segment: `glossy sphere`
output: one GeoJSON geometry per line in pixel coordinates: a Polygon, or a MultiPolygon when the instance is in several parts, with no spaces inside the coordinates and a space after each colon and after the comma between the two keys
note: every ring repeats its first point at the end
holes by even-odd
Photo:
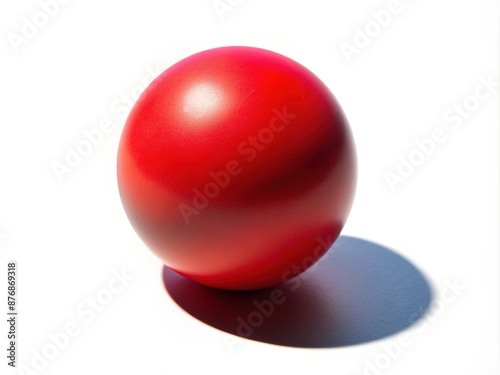
{"type": "Polygon", "coordinates": [[[186,58],[167,69],[144,92],[132,110],[123,131],[118,154],[118,182],[122,201],[129,219],[138,234],[151,250],[170,268],[191,279],[213,287],[236,290],[258,289],[274,285],[299,274],[319,259],[338,236],[348,215],[355,191],[356,169],[355,152],[350,130],[341,109],[330,91],[314,74],[298,63],[277,53],[251,47],[222,47],[201,52],[186,58]]]}

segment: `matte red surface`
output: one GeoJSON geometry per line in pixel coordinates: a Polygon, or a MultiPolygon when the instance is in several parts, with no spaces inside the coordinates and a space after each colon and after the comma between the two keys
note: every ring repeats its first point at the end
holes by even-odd
{"type": "Polygon", "coordinates": [[[121,197],[126,213],[137,233],[152,251],[168,266],[181,274],[206,285],[233,290],[256,289],[274,285],[301,272],[315,261],[338,236],[347,218],[355,191],[356,169],[355,152],[350,130],[342,111],[330,91],[314,74],[293,60],[266,50],[248,47],[223,47],[201,52],[186,58],[166,70],[145,91],[134,107],[124,128],[118,152],[118,181],[121,197]]]}

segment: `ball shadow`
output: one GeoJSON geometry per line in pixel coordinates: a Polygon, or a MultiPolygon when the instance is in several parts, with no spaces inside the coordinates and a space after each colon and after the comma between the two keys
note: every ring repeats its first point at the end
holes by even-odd
{"type": "Polygon", "coordinates": [[[167,267],[163,267],[163,279],[167,291],[175,302],[185,311],[202,322],[221,330],[238,336],[261,342],[294,347],[327,348],[359,344],[387,337],[405,329],[417,321],[428,309],[432,294],[429,284],[421,272],[406,259],[394,252],[380,245],[353,237],[341,236],[319,262],[301,275],[273,288],[242,292],[219,290],[201,285],[178,274],[167,267]]]}

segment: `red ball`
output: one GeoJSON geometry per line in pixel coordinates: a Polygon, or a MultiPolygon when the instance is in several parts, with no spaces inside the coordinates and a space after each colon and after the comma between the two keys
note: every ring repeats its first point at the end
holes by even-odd
{"type": "Polygon", "coordinates": [[[222,289],[247,290],[273,286],[302,272],[321,257],[338,236],[347,218],[354,196],[356,180],[356,157],[351,133],[343,112],[332,94],[322,81],[304,66],[282,55],[263,49],[237,46],[211,49],[189,56],[167,69],[146,89],[133,108],[124,128],[119,147],[117,171],[120,194],[128,218],[143,241],[168,267],[197,282],[222,289]]]}

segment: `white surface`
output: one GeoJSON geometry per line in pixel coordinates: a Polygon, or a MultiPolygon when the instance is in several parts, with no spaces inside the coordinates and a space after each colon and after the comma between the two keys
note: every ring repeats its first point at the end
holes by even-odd
{"type": "MultiPolygon", "coordinates": [[[[343,106],[355,135],[359,160],[359,183],[354,207],[343,233],[382,244],[405,257],[425,273],[438,298],[446,280],[458,280],[467,288],[424,326],[418,324],[401,333],[411,334],[411,343],[392,359],[382,374],[499,374],[498,147],[498,89],[455,131],[441,117],[450,108],[475,92],[479,76],[499,79],[498,39],[499,5],[494,1],[401,1],[401,12],[348,63],[340,48],[340,42],[352,43],[357,27],[363,29],[371,18],[370,12],[388,8],[389,1],[240,1],[221,21],[210,1],[74,1],[61,5],[57,15],[16,53],[8,38],[8,32],[20,33],[24,17],[31,19],[40,8],[37,2],[3,2],[0,8],[1,41],[0,186],[0,294],[5,302],[7,261],[18,262],[18,365],[31,366],[34,350],[40,351],[50,343],[48,334],[60,331],[71,321],[81,329],[40,373],[55,374],[180,374],[213,371],[222,374],[358,374],[371,373],[366,366],[384,353],[384,345],[393,344],[398,336],[354,346],[326,349],[299,349],[238,339],[199,322],[179,308],[165,291],[161,276],[161,264],[138,239],[123,213],[116,186],[115,168],[117,147],[125,116],[122,99],[151,78],[149,71],[160,71],[193,52],[222,45],[253,45],[277,51],[301,62],[326,82],[343,106]],[[415,140],[429,137],[438,126],[446,131],[447,140],[393,193],[384,179],[384,172],[396,169],[399,155],[408,156],[415,147],[415,140]],[[102,120],[110,119],[115,129],[60,183],[50,164],[64,161],[67,146],[75,147],[83,138],[82,131],[97,128],[102,120]],[[102,291],[122,268],[135,277],[87,324],[81,304],[102,291]]],[[[6,366],[6,359],[2,356],[0,373],[18,373],[6,366]]],[[[1,349],[7,346],[6,333],[0,335],[1,349]]]]}

